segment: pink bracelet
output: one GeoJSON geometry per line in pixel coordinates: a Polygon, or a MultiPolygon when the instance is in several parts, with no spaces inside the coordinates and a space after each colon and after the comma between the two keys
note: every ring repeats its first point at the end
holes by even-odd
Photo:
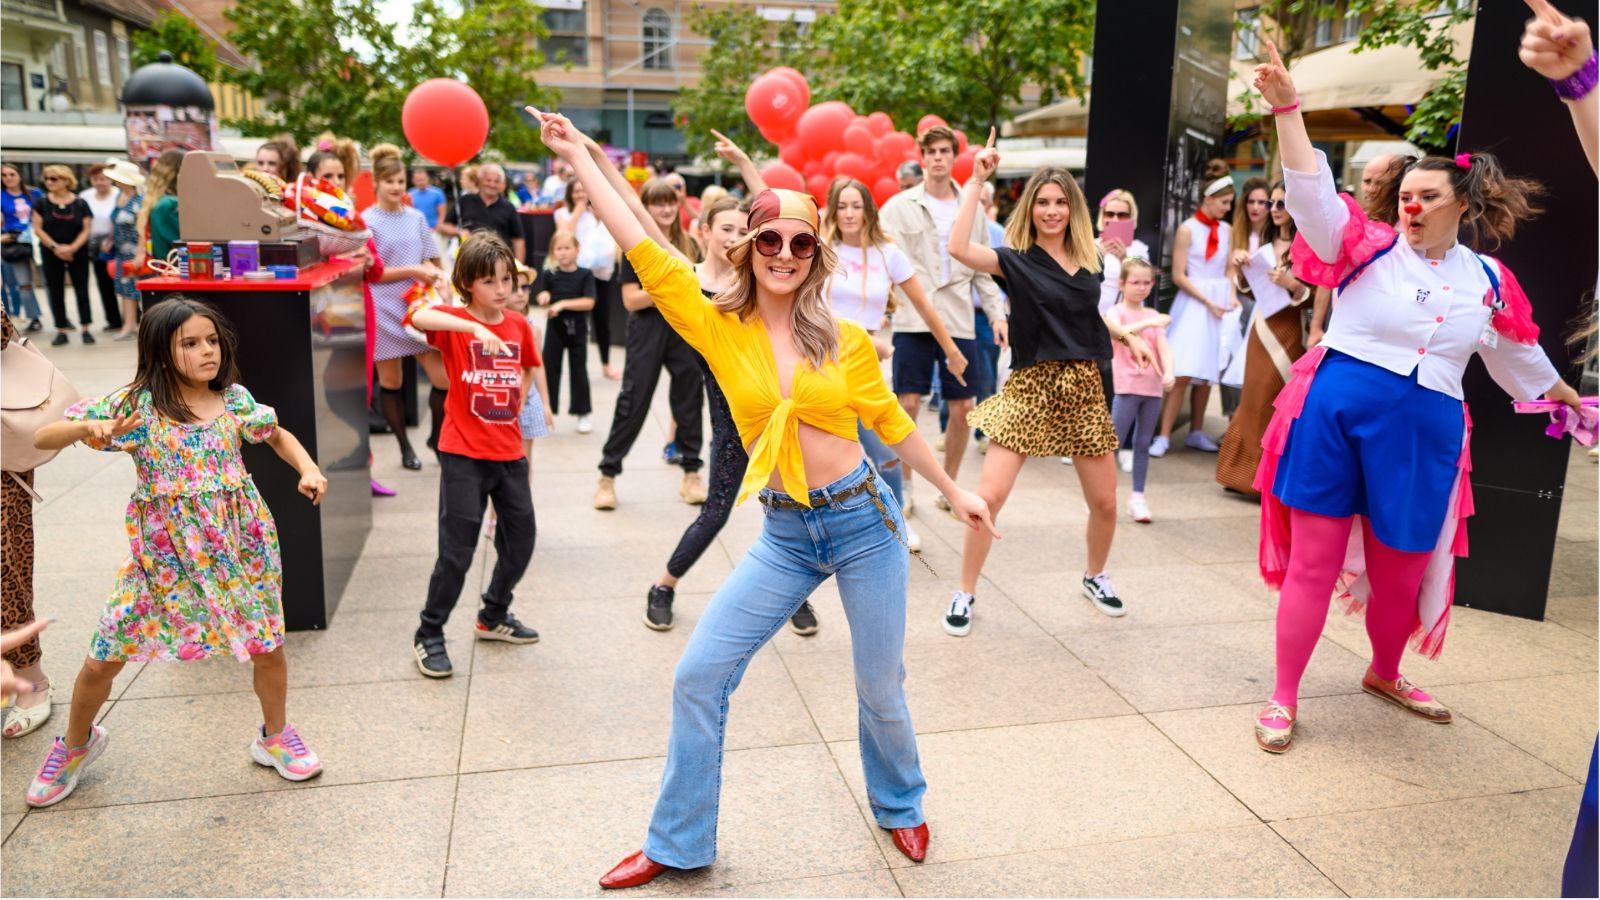
{"type": "Polygon", "coordinates": [[[1300,102],[1298,97],[1292,104],[1282,107],[1272,107],[1271,112],[1275,115],[1290,113],[1296,110],[1300,107],[1300,102]]]}

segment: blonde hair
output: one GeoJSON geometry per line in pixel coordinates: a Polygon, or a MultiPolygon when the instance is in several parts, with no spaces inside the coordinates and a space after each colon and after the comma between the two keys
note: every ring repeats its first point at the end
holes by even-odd
{"type": "Polygon", "coordinates": [[[700,198],[702,207],[708,206],[719,200],[729,196],[728,191],[719,185],[710,185],[705,188],[700,198]]]}
{"type": "MultiPolygon", "coordinates": [[[[795,290],[791,307],[791,328],[795,345],[805,359],[817,370],[830,361],[838,359],[840,345],[837,321],[824,295],[825,285],[837,267],[837,255],[829,244],[819,240],[807,275],[795,290]]],[[[747,323],[758,314],[756,283],[752,258],[755,253],[753,235],[759,232],[757,228],[746,238],[730,245],[727,252],[734,271],[734,283],[714,299],[714,305],[721,311],[737,315],[740,321],[747,323]]]]}
{"type": "Polygon", "coordinates": [[[337,157],[344,169],[347,186],[352,185],[360,173],[359,156],[359,147],[353,139],[339,137],[329,132],[324,132],[315,139],[318,152],[330,153],[337,157]]]}
{"type": "MultiPolygon", "coordinates": [[[[665,177],[653,177],[644,184],[640,191],[640,201],[647,208],[653,205],[673,205],[676,211],[679,204],[679,197],[672,185],[665,177]]],[[[681,212],[675,212],[673,220],[667,231],[668,240],[690,260],[699,260],[699,247],[683,227],[681,212]]]]}
{"type": "Polygon", "coordinates": [[[1130,214],[1130,221],[1136,225],[1138,221],[1138,206],[1133,194],[1129,190],[1119,188],[1111,191],[1100,200],[1096,218],[1096,232],[1103,231],[1105,226],[1105,209],[1109,203],[1119,201],[1124,203],[1128,206],[1130,214]]]}
{"type": "Polygon", "coordinates": [[[372,147],[369,151],[369,155],[372,165],[374,183],[398,175],[404,178],[407,174],[400,149],[392,143],[383,143],[372,147]]]}
{"type": "Polygon", "coordinates": [[[45,165],[41,172],[41,176],[60,176],[66,184],[66,190],[75,191],[78,185],[77,178],[70,168],[64,165],[57,164],[45,165]]]}
{"type": "MultiPolygon", "coordinates": [[[[843,190],[853,187],[861,197],[863,204],[863,217],[860,240],[863,259],[862,272],[862,296],[866,296],[869,270],[868,253],[875,248],[885,255],[885,266],[887,271],[887,258],[882,248],[894,242],[882,229],[876,204],[866,185],[857,180],[846,177],[839,177],[834,179],[830,187],[826,208],[823,213],[822,240],[830,245],[843,242],[837,223],[837,210],[843,190]]],[[[894,289],[891,283],[887,312],[893,313],[897,305],[894,298],[894,289]]]]}
{"type": "Polygon", "coordinates": [[[573,246],[575,252],[581,249],[580,242],[574,233],[567,231],[557,231],[553,235],[547,248],[547,253],[542,266],[547,270],[555,270],[558,265],[553,252],[558,243],[570,242],[573,246]]]}
{"type": "Polygon", "coordinates": [[[1125,284],[1131,270],[1142,269],[1150,272],[1154,278],[1156,269],[1149,261],[1139,257],[1129,256],[1123,260],[1118,284],[1125,284]]]}
{"type": "Polygon", "coordinates": [[[1032,213],[1039,191],[1047,184],[1054,184],[1062,191],[1069,204],[1069,215],[1065,246],[1068,253],[1080,268],[1092,273],[1102,271],[1101,251],[1095,239],[1084,195],[1069,171],[1054,167],[1044,167],[1034,173],[1026,184],[1005,229],[1005,243],[1013,249],[1024,252],[1030,249],[1038,242],[1032,213]]]}
{"type": "Polygon", "coordinates": [[[175,183],[185,151],[177,148],[169,148],[161,153],[151,166],[145,189],[145,196],[136,220],[136,229],[140,236],[140,241],[143,242],[150,215],[154,207],[160,199],[174,192],[175,183]]]}

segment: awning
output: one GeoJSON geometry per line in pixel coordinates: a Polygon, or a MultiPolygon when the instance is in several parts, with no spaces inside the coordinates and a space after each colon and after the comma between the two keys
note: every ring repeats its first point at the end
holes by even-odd
{"type": "Polygon", "coordinates": [[[1063,168],[1082,173],[1086,162],[1086,148],[1082,146],[1068,147],[1050,147],[1010,150],[1000,147],[1001,159],[996,175],[1001,178],[1017,178],[1030,176],[1037,170],[1044,167],[1063,168]]]}
{"type": "MultiPolygon", "coordinates": [[[[8,161],[39,163],[85,164],[101,163],[112,157],[125,158],[127,154],[127,139],[125,130],[118,126],[92,125],[69,125],[11,124],[0,122],[0,151],[8,161]]],[[[220,136],[218,149],[240,161],[253,159],[256,150],[264,139],[233,136],[220,136]]]]}
{"type": "Polygon", "coordinates": [[[1069,99],[1048,105],[1018,116],[1003,125],[1002,136],[1007,138],[1018,137],[1080,136],[1086,135],[1088,120],[1088,98],[1069,98],[1069,99]]]}

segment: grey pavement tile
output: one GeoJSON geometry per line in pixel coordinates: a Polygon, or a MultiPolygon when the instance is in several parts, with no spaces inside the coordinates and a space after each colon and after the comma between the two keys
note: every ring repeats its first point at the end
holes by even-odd
{"type": "Polygon", "coordinates": [[[1214,567],[1180,563],[1162,565],[1113,569],[1112,580],[1130,612],[1122,618],[1111,618],[1099,612],[1083,595],[1078,579],[1055,574],[990,571],[989,575],[1007,596],[1052,635],[1083,631],[1123,632],[1151,628],[1273,619],[1277,608],[1265,589],[1241,588],[1231,573],[1214,567]]]}
{"type": "Polygon", "coordinates": [[[1339,890],[1266,825],[1249,826],[1091,845],[1066,849],[895,869],[893,873],[908,897],[1238,897],[1242,896],[1305,897],[1337,896],[1339,890]]]}
{"type": "Polygon", "coordinates": [[[1596,672],[1445,686],[1438,691],[1438,698],[1449,705],[1458,716],[1464,716],[1581,782],[1586,778],[1590,756],[1596,741],[1597,711],[1596,672]]]}
{"type": "MultiPolygon", "coordinates": [[[[436,545],[431,531],[423,544],[411,540],[412,550],[396,549],[389,555],[374,555],[375,538],[369,536],[366,550],[356,565],[331,622],[333,629],[341,629],[344,613],[389,610],[407,611],[415,618],[425,603],[428,584],[435,563],[436,545]]],[[[486,553],[481,548],[469,572],[458,609],[473,609],[486,553]]]]}
{"type": "MultiPolygon", "coordinates": [[[[647,667],[526,670],[507,674],[475,676],[461,744],[460,772],[471,772],[665,756],[670,722],[674,663],[647,667]]],[[[727,724],[726,747],[739,748],[815,743],[821,740],[783,664],[769,648],[753,657],[743,680],[731,699],[727,724]]],[[[517,650],[536,655],[540,645],[517,650]]]]}
{"type": "Polygon", "coordinates": [[[904,896],[892,871],[881,868],[856,872],[779,881],[738,885],[696,892],[700,895],[714,897],[791,898],[833,897],[890,898],[904,896]]]}
{"type": "Polygon", "coordinates": [[[451,777],[163,802],[144,802],[104,809],[55,809],[31,814],[5,845],[4,893],[8,896],[292,896],[439,896],[443,884],[455,779],[451,777]]]}
{"type": "Polygon", "coordinates": [[[668,672],[680,657],[711,595],[679,592],[674,603],[674,627],[665,633],[652,630],[644,625],[645,594],[642,590],[626,598],[583,599],[536,596],[525,601],[520,596],[512,607],[520,620],[539,631],[542,639],[532,648],[487,642],[478,644],[473,659],[473,675],[490,676],[526,672],[550,672],[557,669],[606,668],[621,670],[667,667],[668,672]]]}
{"type": "Polygon", "coordinates": [[[318,786],[455,774],[467,691],[465,681],[424,682],[420,677],[414,682],[289,689],[288,718],[323,761],[325,770],[315,781],[295,784],[252,762],[248,749],[260,724],[260,708],[253,694],[239,693],[119,701],[104,721],[110,742],[106,752],[85,775],[77,790],[57,807],[72,809],[233,794],[312,789],[318,786]]]}
{"type": "Polygon", "coordinates": [[[1259,556],[1259,512],[1246,515],[1214,519],[1164,522],[1160,533],[1169,559],[1174,552],[1198,564],[1255,561],[1259,556]]]}
{"type": "Polygon", "coordinates": [[[1546,619],[1593,638],[1600,634],[1600,608],[1595,594],[1575,596],[1552,597],[1547,600],[1546,611],[1546,619]]]}
{"type": "MultiPolygon", "coordinates": [[[[664,760],[658,758],[461,776],[446,896],[597,896],[599,876],[642,845],[660,782],[664,760]]],[[[722,888],[884,868],[881,853],[824,745],[729,751],[724,766],[716,863],[699,871],[666,873],[637,894],[702,894],[722,888]]]]}
{"type": "MultiPolygon", "coordinates": [[[[1273,689],[1275,674],[1275,623],[1271,620],[1119,631],[1080,631],[1063,633],[1056,638],[1138,710],[1145,711],[1215,706],[1266,700],[1273,689]]],[[[1300,687],[1304,697],[1357,692],[1366,664],[1364,659],[1324,638],[1317,645],[1300,687]]]]}
{"type": "Polygon", "coordinates": [[[1519,897],[1559,896],[1562,867],[1571,839],[1581,788],[1563,787],[1273,823],[1272,827],[1350,896],[1519,897]]]}
{"type": "MultiPolygon", "coordinates": [[[[1089,670],[1051,638],[964,641],[948,637],[944,643],[911,645],[904,653],[907,700],[917,732],[924,733],[1124,715],[1134,711],[1089,670]]],[[[850,650],[789,655],[785,661],[825,739],[838,742],[859,736],[855,680],[850,650]]]]}
{"type": "MultiPolygon", "coordinates": [[[[675,534],[650,548],[657,552],[631,551],[598,561],[592,548],[536,550],[532,564],[520,590],[538,596],[580,599],[591,599],[636,596],[641,598],[662,572],[679,535],[675,534]]],[[[691,574],[696,583],[708,586],[721,583],[733,570],[724,557],[708,553],[698,563],[691,574]]]]}
{"type": "Polygon", "coordinates": [[[1562,503],[1557,532],[1559,538],[1566,541],[1581,542],[1593,542],[1597,540],[1597,518],[1600,518],[1600,508],[1593,499],[1582,499],[1568,496],[1562,503]]]}
{"type": "Polygon", "coordinates": [[[1470,796],[1530,790],[1571,784],[1570,778],[1466,718],[1446,724],[1425,721],[1383,700],[1363,694],[1302,699],[1292,748],[1285,754],[1266,754],[1255,745],[1252,729],[1260,704],[1154,713],[1147,716],[1161,731],[1257,815],[1267,821],[1382,808],[1470,796]]]}
{"type": "Polygon", "coordinates": [[[0,816],[0,842],[9,839],[11,835],[24,818],[27,813],[6,813],[0,816]]]}
{"type": "MultiPolygon", "coordinates": [[[[927,862],[939,863],[1253,824],[1256,817],[1141,716],[1123,717],[920,735],[919,752],[929,787],[923,803],[931,835],[927,862]]],[[[828,745],[865,811],[863,779],[856,741],[828,745]]],[[[891,868],[914,866],[893,847],[887,831],[876,835],[891,868]]]]}
{"type": "MultiPolygon", "coordinates": [[[[1521,677],[1597,671],[1596,640],[1551,622],[1539,622],[1457,606],[1453,608],[1442,652],[1437,660],[1428,659],[1408,648],[1402,662],[1402,671],[1410,680],[1424,687],[1521,677]]],[[[1361,618],[1346,616],[1336,607],[1330,612],[1323,642],[1332,641],[1369,660],[1370,644],[1361,618]]]]}
{"type": "Polygon", "coordinates": [[[1550,596],[1593,595],[1597,592],[1597,569],[1600,565],[1600,556],[1597,552],[1597,544],[1593,541],[1568,541],[1558,540],[1548,590],[1550,596]]]}
{"type": "MultiPolygon", "coordinates": [[[[1047,637],[1046,633],[988,582],[979,580],[977,616],[971,633],[963,639],[953,638],[943,631],[943,618],[951,599],[952,585],[933,581],[913,581],[908,584],[905,645],[946,645],[957,640],[973,643],[995,640],[1009,640],[1047,637]]],[[[849,652],[852,639],[836,583],[830,579],[813,594],[811,600],[819,621],[819,632],[808,636],[799,636],[786,627],[774,637],[773,643],[786,658],[803,654],[849,652]]]]}
{"type": "MultiPolygon", "coordinates": [[[[1197,481],[1148,486],[1147,499],[1156,525],[1178,520],[1202,520],[1235,518],[1259,515],[1259,501],[1228,492],[1213,479],[1209,482],[1197,481]]],[[[1132,521],[1126,514],[1127,495],[1131,490],[1131,475],[1119,472],[1120,486],[1118,531],[1120,535],[1124,529],[1153,530],[1132,521]]]]}

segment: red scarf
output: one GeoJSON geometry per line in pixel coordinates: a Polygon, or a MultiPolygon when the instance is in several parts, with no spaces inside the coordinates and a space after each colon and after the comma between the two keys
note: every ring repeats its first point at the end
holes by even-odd
{"type": "Polygon", "coordinates": [[[1207,261],[1214,257],[1219,248],[1219,230],[1220,220],[1213,219],[1201,210],[1196,210],[1195,215],[1196,220],[1209,229],[1206,242],[1205,257],[1207,261]]]}

